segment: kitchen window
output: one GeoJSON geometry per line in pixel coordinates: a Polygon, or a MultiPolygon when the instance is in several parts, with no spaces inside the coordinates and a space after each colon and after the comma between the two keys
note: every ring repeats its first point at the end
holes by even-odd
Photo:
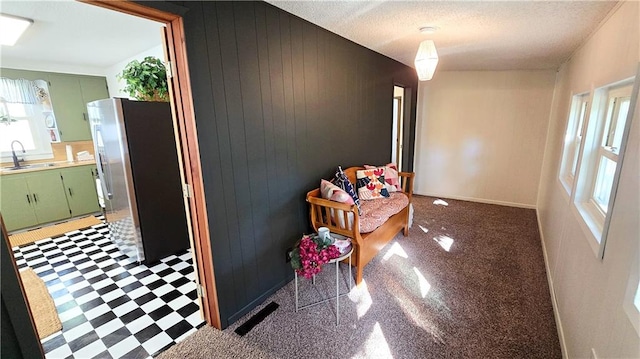
{"type": "Polygon", "coordinates": [[[598,89],[594,93],[592,107],[589,111],[588,94],[574,97],[569,121],[566,133],[560,179],[566,189],[572,197],[572,200],[586,230],[591,233],[591,246],[598,258],[602,258],[608,230],[608,215],[611,211],[617,187],[620,166],[630,125],[630,117],[632,81],[628,81],[598,89]]]}
{"type": "Polygon", "coordinates": [[[0,77],[0,154],[2,162],[12,162],[12,149],[20,159],[27,156],[29,160],[52,158],[53,154],[50,142],[55,142],[58,138],[57,133],[49,129],[55,121],[49,98],[47,83],[41,80],[31,81],[22,79],[14,80],[0,77]],[[13,141],[20,141],[19,145],[13,141]]]}

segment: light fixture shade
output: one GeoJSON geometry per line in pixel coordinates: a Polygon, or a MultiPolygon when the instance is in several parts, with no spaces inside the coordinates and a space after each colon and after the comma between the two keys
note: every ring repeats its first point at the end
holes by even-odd
{"type": "Polygon", "coordinates": [[[434,42],[431,40],[426,40],[421,42],[415,60],[415,66],[418,77],[420,81],[424,81],[431,80],[435,71],[436,67],[438,63],[438,57],[434,42]]]}
{"type": "Polygon", "coordinates": [[[23,18],[4,14],[0,14],[0,45],[13,46],[20,37],[24,32],[33,22],[33,20],[23,18]]]}

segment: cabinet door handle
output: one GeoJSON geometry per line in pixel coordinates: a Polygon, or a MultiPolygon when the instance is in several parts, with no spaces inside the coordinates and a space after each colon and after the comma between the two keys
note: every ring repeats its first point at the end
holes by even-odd
{"type": "Polygon", "coordinates": [[[31,203],[31,200],[29,194],[27,194],[26,197],[29,204],[31,203]]]}
{"type": "Polygon", "coordinates": [[[83,112],[83,120],[86,121],[87,121],[87,114],[83,112]]]}
{"type": "Polygon", "coordinates": [[[68,191],[70,196],[73,196],[71,188],[69,186],[68,191]]]}
{"type": "Polygon", "coordinates": [[[36,192],[35,194],[34,192],[33,197],[36,204],[38,201],[36,192]]]}

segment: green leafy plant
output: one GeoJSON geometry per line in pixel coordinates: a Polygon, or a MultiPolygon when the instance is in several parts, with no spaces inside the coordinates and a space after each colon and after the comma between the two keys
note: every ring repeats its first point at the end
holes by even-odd
{"type": "Polygon", "coordinates": [[[117,75],[117,78],[126,82],[126,86],[124,89],[130,96],[138,100],[147,101],[169,101],[168,86],[167,82],[166,69],[162,61],[156,57],[148,56],[143,59],[143,61],[134,60],[128,63],[120,74],[117,75]]]}

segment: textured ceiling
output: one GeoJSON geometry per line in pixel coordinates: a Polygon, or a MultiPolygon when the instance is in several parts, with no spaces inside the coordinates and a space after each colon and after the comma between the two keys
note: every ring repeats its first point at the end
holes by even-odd
{"type": "Polygon", "coordinates": [[[440,61],[438,66],[440,70],[502,70],[525,69],[554,69],[567,59],[583,40],[592,33],[615,5],[615,1],[378,1],[269,1],[269,3],[364,46],[412,67],[419,43],[425,39],[433,39],[437,47],[440,61]],[[434,35],[422,35],[418,29],[427,25],[436,26],[440,28],[434,35]]]}
{"type": "Polygon", "coordinates": [[[67,65],[91,66],[101,68],[110,66],[161,43],[161,24],[148,20],[69,0],[45,1],[10,1],[0,0],[0,12],[32,19],[35,21],[14,47],[2,46],[0,52],[3,63],[14,64],[20,60],[39,61],[43,63],[63,63],[67,65]]]}
{"type": "MultiPolygon", "coordinates": [[[[506,2],[486,1],[474,2],[460,1],[268,1],[276,6],[362,45],[413,67],[413,60],[420,41],[431,38],[435,41],[440,57],[439,70],[476,70],[543,69],[557,68],[595,28],[615,5],[613,1],[510,1],[506,2]],[[426,25],[440,26],[440,30],[432,35],[419,34],[418,28],[426,25]]],[[[14,47],[1,47],[0,52],[3,63],[14,63],[22,59],[71,65],[106,67],[160,44],[160,24],[69,0],[47,1],[12,1],[0,0],[0,12],[34,19],[34,24],[14,47]]]]}

